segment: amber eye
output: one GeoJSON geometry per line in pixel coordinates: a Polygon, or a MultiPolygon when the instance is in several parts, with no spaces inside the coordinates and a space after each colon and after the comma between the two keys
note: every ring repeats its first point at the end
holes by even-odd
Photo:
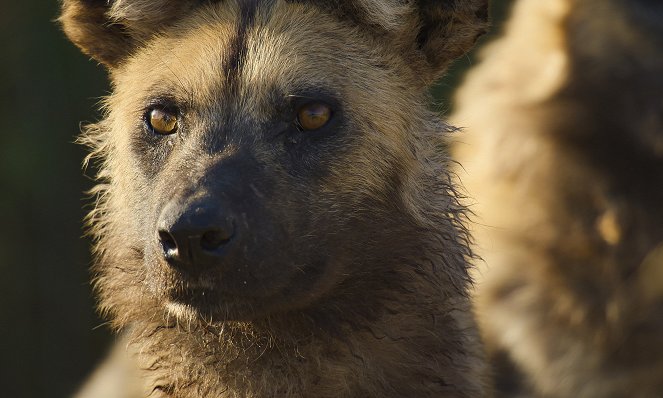
{"type": "Polygon", "coordinates": [[[174,134],[177,128],[177,121],[178,123],[177,115],[171,112],[161,109],[152,109],[148,115],[149,119],[149,123],[155,133],[165,135],[174,134]]]}
{"type": "Polygon", "coordinates": [[[316,130],[326,125],[332,116],[332,112],[330,107],[323,103],[315,102],[303,106],[298,110],[297,121],[299,125],[302,129],[307,131],[316,130]]]}

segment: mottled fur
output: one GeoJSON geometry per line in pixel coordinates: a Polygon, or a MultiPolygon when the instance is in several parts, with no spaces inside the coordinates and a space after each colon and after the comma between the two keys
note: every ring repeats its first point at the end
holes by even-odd
{"type": "Polygon", "coordinates": [[[497,368],[497,380],[503,397],[661,397],[663,390],[663,198],[663,4],[655,1],[585,0],[519,0],[503,36],[483,50],[483,61],[469,73],[457,96],[457,109],[451,121],[468,129],[455,146],[462,179],[473,200],[471,208],[477,215],[475,231],[477,250],[484,261],[478,274],[477,313],[486,343],[497,368]]]}
{"type": "MultiPolygon", "coordinates": [[[[152,1],[138,0],[94,1],[65,0],[61,20],[66,33],[82,50],[109,68],[113,85],[103,121],[90,127],[83,136],[100,168],[96,207],[89,219],[97,241],[96,286],[104,312],[124,335],[129,367],[135,367],[138,395],[188,397],[477,397],[486,396],[484,361],[471,315],[468,294],[468,243],[462,215],[441,148],[449,128],[429,110],[428,88],[451,61],[469,48],[486,27],[486,0],[430,2],[372,1],[152,1]],[[255,226],[255,236],[266,236],[266,261],[274,261],[273,267],[246,264],[273,276],[264,283],[269,287],[290,276],[265,300],[256,300],[244,320],[223,319],[169,303],[162,292],[169,287],[185,289],[172,270],[151,252],[156,242],[155,217],[166,199],[206,184],[208,179],[235,177],[207,174],[248,153],[261,178],[245,193],[248,202],[260,203],[266,227],[278,232],[268,235],[255,226]],[[274,101],[319,94],[318,89],[339,102],[341,123],[330,136],[300,133],[269,135],[274,101]],[[187,111],[177,136],[148,138],[141,119],[150,102],[164,99],[181,104],[187,111]]],[[[239,176],[228,189],[250,184],[239,176]]],[[[226,304],[220,302],[214,314],[223,313],[226,304]]]]}

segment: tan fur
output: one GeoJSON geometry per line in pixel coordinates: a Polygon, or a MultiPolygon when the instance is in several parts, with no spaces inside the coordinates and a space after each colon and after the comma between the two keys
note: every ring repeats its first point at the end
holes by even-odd
{"type": "Polygon", "coordinates": [[[658,3],[580,0],[519,0],[502,36],[483,51],[481,63],[469,73],[457,96],[457,108],[451,120],[466,129],[453,148],[460,164],[459,175],[473,200],[470,208],[476,215],[473,231],[482,260],[477,276],[476,312],[494,363],[502,396],[571,397],[660,397],[663,392],[663,289],[661,246],[663,231],[661,177],[663,173],[663,122],[660,96],[663,72],[662,9],[658,3]]]}
{"type": "MultiPolygon", "coordinates": [[[[114,91],[106,100],[106,118],[88,129],[82,140],[90,146],[100,166],[97,207],[89,216],[97,245],[96,285],[104,312],[126,337],[127,366],[143,381],[143,396],[200,397],[481,397],[490,394],[485,382],[486,367],[470,310],[466,259],[469,255],[463,208],[459,205],[448,172],[446,155],[439,152],[450,129],[429,110],[428,85],[485,30],[486,1],[475,0],[438,3],[357,1],[317,2],[260,1],[249,25],[241,27],[252,2],[224,1],[196,5],[192,2],[115,1],[108,7],[84,7],[80,1],[65,1],[62,22],[66,33],[83,51],[109,67],[114,91]],[[166,264],[148,254],[156,231],[149,229],[158,198],[191,190],[214,168],[238,157],[248,149],[269,175],[274,188],[269,197],[254,189],[251,200],[266,200],[268,210],[291,215],[276,222],[290,234],[267,239],[282,241],[282,250],[296,253],[287,264],[273,264],[287,274],[308,256],[325,256],[324,275],[310,286],[301,294],[269,296],[279,307],[261,314],[259,301],[250,320],[223,320],[166,299],[163,290],[179,281],[166,264]],[[223,124],[226,119],[238,120],[241,126],[260,126],[273,118],[272,92],[296,93],[299,88],[323,88],[341,101],[348,127],[296,157],[285,149],[301,136],[262,138],[259,127],[241,131],[223,124]],[[144,132],[140,120],[152,96],[165,93],[191,108],[188,135],[161,139],[174,148],[162,159],[150,155],[151,147],[136,144],[144,132]],[[292,173],[289,159],[308,162],[292,173]],[[310,169],[319,169],[319,177],[307,178],[310,169]],[[112,24],[100,29],[99,18],[105,18],[112,24]],[[288,228],[299,221],[304,227],[288,228]]],[[[213,289],[213,281],[197,281],[213,289]]]]}

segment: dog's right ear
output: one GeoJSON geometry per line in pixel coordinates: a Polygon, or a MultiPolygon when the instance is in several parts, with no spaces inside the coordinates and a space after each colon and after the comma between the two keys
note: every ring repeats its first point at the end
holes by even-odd
{"type": "Polygon", "coordinates": [[[68,38],[86,54],[109,68],[114,68],[123,62],[135,49],[137,45],[156,33],[163,27],[184,15],[199,2],[194,0],[62,0],[62,13],[58,20],[68,38]]]}

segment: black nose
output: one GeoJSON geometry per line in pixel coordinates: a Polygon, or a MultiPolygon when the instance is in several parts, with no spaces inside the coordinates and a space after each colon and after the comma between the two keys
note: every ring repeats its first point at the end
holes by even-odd
{"type": "Polygon", "coordinates": [[[227,248],[236,236],[234,217],[211,200],[199,200],[184,206],[176,202],[169,203],[162,211],[157,226],[157,234],[164,258],[173,266],[188,269],[213,266],[221,263],[227,248]]]}

